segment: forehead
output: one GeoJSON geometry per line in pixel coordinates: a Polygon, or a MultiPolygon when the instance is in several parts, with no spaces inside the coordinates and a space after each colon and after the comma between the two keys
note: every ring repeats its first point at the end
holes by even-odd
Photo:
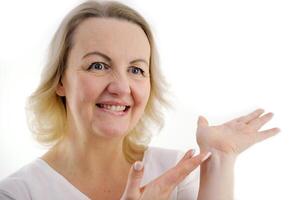
{"type": "Polygon", "coordinates": [[[80,53],[84,54],[91,51],[100,51],[109,55],[113,56],[141,57],[142,58],[149,59],[150,53],[150,47],[148,39],[142,28],[135,24],[129,21],[111,18],[90,18],[83,21],[77,28],[73,39],[74,47],[72,48],[80,53]]]}

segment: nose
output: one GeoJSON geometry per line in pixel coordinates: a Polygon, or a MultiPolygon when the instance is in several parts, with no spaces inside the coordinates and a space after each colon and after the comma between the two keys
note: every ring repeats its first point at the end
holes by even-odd
{"type": "Polygon", "coordinates": [[[111,75],[113,76],[112,77],[111,80],[107,88],[108,92],[113,95],[116,96],[123,96],[129,94],[130,94],[131,90],[130,91],[130,86],[128,78],[124,75],[115,73],[111,75]]]}

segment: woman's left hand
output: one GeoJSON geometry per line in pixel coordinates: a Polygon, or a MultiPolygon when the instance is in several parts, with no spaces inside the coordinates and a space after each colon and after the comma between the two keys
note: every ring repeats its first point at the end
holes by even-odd
{"type": "Polygon", "coordinates": [[[252,145],[259,142],[271,137],[278,133],[281,130],[278,128],[274,128],[262,131],[258,130],[265,124],[273,117],[273,113],[268,113],[262,116],[260,116],[264,113],[264,109],[258,109],[253,112],[249,114],[232,120],[221,125],[215,126],[209,126],[207,121],[204,117],[200,116],[199,118],[197,132],[196,136],[197,138],[197,142],[201,150],[206,149],[210,151],[217,151],[225,155],[236,156],[243,151],[252,145]]]}

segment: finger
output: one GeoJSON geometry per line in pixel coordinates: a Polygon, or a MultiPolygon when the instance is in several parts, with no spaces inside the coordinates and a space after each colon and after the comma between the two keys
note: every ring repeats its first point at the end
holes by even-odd
{"type": "Polygon", "coordinates": [[[208,159],[211,154],[211,152],[203,152],[183,162],[179,162],[176,166],[163,175],[162,180],[163,178],[163,184],[172,186],[171,187],[171,189],[174,189],[180,182],[184,180],[186,176],[187,176],[203,162],[207,159],[208,159]]]}
{"type": "Polygon", "coordinates": [[[199,116],[198,121],[198,125],[201,126],[208,126],[208,122],[206,118],[202,116],[199,116]]]}
{"type": "Polygon", "coordinates": [[[249,122],[249,126],[250,124],[255,130],[259,130],[262,126],[272,119],[273,115],[273,113],[268,113],[264,115],[259,118],[257,118],[249,122]]]}
{"type": "Polygon", "coordinates": [[[238,122],[247,123],[252,120],[254,120],[254,119],[259,117],[263,112],[264,114],[264,110],[262,109],[258,109],[254,111],[247,115],[240,117],[235,120],[238,122]]]}
{"type": "Polygon", "coordinates": [[[139,199],[141,195],[140,186],[143,175],[144,170],[143,163],[140,161],[136,161],[132,166],[129,173],[127,183],[125,190],[121,199],[124,200],[130,199],[132,200],[139,199]]]}
{"type": "Polygon", "coordinates": [[[183,162],[188,159],[192,157],[195,153],[195,150],[194,149],[190,149],[190,150],[186,152],[184,156],[183,156],[179,162],[183,162]]]}
{"type": "Polygon", "coordinates": [[[280,132],[280,129],[278,128],[271,128],[273,129],[264,130],[266,131],[261,131],[256,134],[256,142],[260,142],[267,139],[268,138],[269,138],[276,135],[276,134],[280,132]]]}
{"type": "Polygon", "coordinates": [[[178,163],[176,167],[177,180],[174,180],[174,184],[176,185],[180,183],[181,181],[185,179],[186,175],[187,176],[203,162],[207,159],[208,159],[211,154],[211,152],[201,152],[201,153],[182,163],[178,163]]]}

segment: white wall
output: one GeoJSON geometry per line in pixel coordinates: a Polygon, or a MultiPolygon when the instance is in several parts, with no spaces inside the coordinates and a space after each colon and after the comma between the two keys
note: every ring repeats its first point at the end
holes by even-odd
{"type": "MultiPolygon", "coordinates": [[[[186,1],[128,0],[123,1],[137,9],[148,19],[154,28],[161,56],[162,68],[171,86],[174,96],[175,109],[166,113],[166,126],[159,136],[154,138],[152,145],[185,150],[192,147],[197,147],[194,141],[197,115],[205,115],[211,124],[218,124],[261,107],[274,113],[275,117],[265,128],[280,127],[283,131],[274,138],[254,146],[239,157],[236,167],[236,197],[241,200],[290,199],[301,199],[299,190],[301,177],[300,150],[301,130],[300,126],[301,100],[300,88],[301,84],[301,74],[299,70],[301,62],[301,6],[298,0],[255,0],[251,1],[237,0],[186,1]]],[[[0,13],[0,180],[42,154],[45,150],[40,147],[32,140],[26,124],[24,108],[26,98],[38,84],[41,70],[45,58],[47,46],[58,25],[66,13],[80,2],[75,0],[63,1],[56,0],[48,1],[4,1],[0,0],[0,13]]]]}

